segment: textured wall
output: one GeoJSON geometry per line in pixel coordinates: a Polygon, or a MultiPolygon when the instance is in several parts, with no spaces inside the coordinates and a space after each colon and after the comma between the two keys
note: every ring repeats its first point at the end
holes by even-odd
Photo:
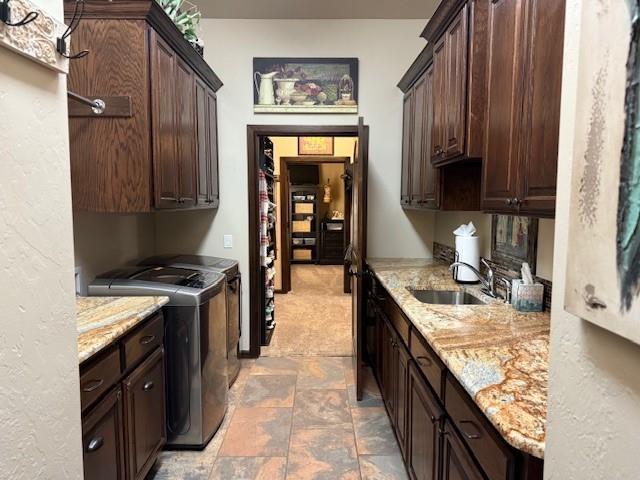
{"type": "MultiPolygon", "coordinates": [[[[243,273],[248,269],[248,240],[246,149],[246,124],[357,124],[355,115],[253,115],[253,99],[252,60],[254,56],[329,57],[359,57],[359,95],[360,111],[370,128],[369,201],[368,253],[372,256],[431,257],[433,214],[403,213],[399,203],[402,117],[402,93],[395,85],[424,46],[424,41],[418,36],[426,20],[221,20],[207,19],[202,22],[206,59],[225,83],[218,96],[220,153],[221,203],[218,213],[197,212],[157,215],[156,246],[159,252],[177,249],[240,259],[243,273]],[[223,249],[223,234],[234,234],[234,249],[223,249]]],[[[248,348],[248,282],[245,281],[242,349],[248,348]]]]}
{"type": "MultiPolygon", "coordinates": [[[[578,0],[567,0],[559,166],[558,176],[560,183],[557,205],[555,240],[554,280],[554,297],[552,309],[548,427],[545,478],[549,480],[627,480],[639,478],[640,464],[639,450],[640,436],[640,347],[565,312],[563,308],[566,272],[566,255],[574,239],[568,238],[568,218],[577,213],[569,211],[569,192],[573,151],[578,59],[582,56],[589,57],[589,46],[594,39],[581,36],[581,22],[582,8],[610,8],[620,0],[604,0],[591,7],[578,0]]],[[[604,37],[612,32],[603,32],[604,37]]]]}
{"type": "MultiPolygon", "coordinates": [[[[53,479],[82,479],[79,387],[73,278],[73,253],[67,118],[66,78],[0,47],[0,272],[0,296],[2,303],[0,320],[0,477],[14,480],[53,479]]],[[[41,0],[42,7],[62,18],[62,0],[41,0]]]]}

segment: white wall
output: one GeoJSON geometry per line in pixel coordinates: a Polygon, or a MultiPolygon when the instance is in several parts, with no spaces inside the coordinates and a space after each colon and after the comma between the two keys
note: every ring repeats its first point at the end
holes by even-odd
{"type": "MultiPolygon", "coordinates": [[[[0,318],[0,473],[0,477],[16,480],[51,479],[82,479],[79,385],[73,268],[73,253],[67,117],[66,78],[0,47],[0,271],[0,296],[2,303],[0,318]]],[[[41,6],[62,19],[62,0],[40,0],[41,6]]]]}
{"type": "MultiPolygon", "coordinates": [[[[473,221],[477,229],[477,234],[480,238],[480,252],[483,257],[491,259],[491,224],[492,215],[479,212],[457,212],[437,212],[434,231],[434,240],[439,243],[454,247],[454,236],[452,232],[461,224],[473,221]]],[[[552,273],[554,252],[553,248],[555,221],[551,219],[539,219],[536,267],[536,275],[547,280],[552,280],[552,273]]]]}
{"type": "MultiPolygon", "coordinates": [[[[206,59],[225,84],[218,95],[220,145],[221,205],[217,214],[202,212],[157,215],[157,252],[191,249],[199,253],[239,258],[244,275],[248,273],[248,229],[246,128],[248,124],[343,124],[356,125],[356,115],[254,115],[252,111],[253,93],[252,62],[253,56],[332,57],[359,57],[359,93],[360,113],[370,127],[369,200],[369,225],[368,254],[372,256],[403,257],[431,257],[433,214],[403,213],[399,203],[402,117],[402,93],[395,85],[425,44],[418,36],[426,20],[225,20],[207,19],[202,22],[206,59]],[[223,250],[222,236],[226,233],[234,235],[234,249],[223,250]]],[[[248,332],[248,282],[244,282],[243,332],[248,332]]],[[[248,349],[248,335],[242,335],[241,348],[248,349]]]]}
{"type": "Polygon", "coordinates": [[[545,462],[545,478],[556,480],[626,480],[638,478],[640,469],[639,445],[640,437],[640,347],[565,312],[563,308],[566,273],[566,256],[571,244],[568,235],[569,216],[576,213],[568,211],[574,138],[574,129],[578,58],[581,51],[588,55],[589,47],[594,38],[581,38],[581,8],[590,8],[579,0],[567,0],[560,141],[559,182],[556,221],[554,275],[554,295],[551,317],[551,343],[547,446],[545,462]]]}
{"type": "Polygon", "coordinates": [[[155,231],[154,218],[152,214],[129,215],[118,215],[84,212],[74,212],[73,218],[75,257],[75,265],[81,269],[80,275],[81,293],[86,296],[86,287],[97,275],[121,266],[127,262],[154,254],[155,243],[154,239],[155,231]]]}

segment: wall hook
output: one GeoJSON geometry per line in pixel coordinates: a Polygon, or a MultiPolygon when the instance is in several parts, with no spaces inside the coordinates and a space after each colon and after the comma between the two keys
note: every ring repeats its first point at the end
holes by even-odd
{"type": "Polygon", "coordinates": [[[9,4],[10,0],[0,0],[0,19],[5,25],[13,27],[20,27],[28,24],[36,20],[39,14],[36,12],[32,11],[26,14],[24,18],[17,22],[11,22],[11,8],[9,4]]]}
{"type": "Polygon", "coordinates": [[[68,59],[73,60],[85,57],[89,54],[89,50],[84,50],[72,56],[68,55],[67,39],[78,27],[84,11],[84,0],[76,0],[74,13],[72,19],[64,33],[57,40],[56,45],[56,49],[59,54],[68,59]]]}

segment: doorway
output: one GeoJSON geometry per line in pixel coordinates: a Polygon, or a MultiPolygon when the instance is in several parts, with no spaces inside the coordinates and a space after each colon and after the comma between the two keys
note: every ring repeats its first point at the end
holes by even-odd
{"type": "Polygon", "coordinates": [[[300,166],[320,168],[324,164],[340,168],[339,178],[345,192],[351,188],[353,159],[357,152],[359,127],[355,126],[304,127],[300,126],[248,126],[249,229],[250,271],[250,349],[246,357],[299,355],[352,356],[356,352],[354,307],[357,303],[349,293],[345,294],[345,285],[351,287],[362,272],[350,264],[355,255],[348,246],[353,245],[351,208],[353,199],[345,200],[343,208],[331,208],[331,200],[324,205],[325,185],[332,194],[338,187],[335,176],[324,179],[322,174],[305,186],[292,180],[291,171],[300,166]],[[299,155],[297,151],[279,152],[274,137],[293,138],[302,136],[321,137],[331,136],[339,143],[351,139],[349,151],[344,155],[336,149],[333,155],[315,156],[299,155]],[[274,307],[267,307],[269,318],[274,321],[275,327],[271,333],[265,332],[264,301],[260,298],[265,292],[265,278],[262,262],[265,252],[260,247],[265,244],[277,245],[273,256],[280,264],[280,278],[277,287],[273,284],[274,307]],[[263,177],[269,180],[273,176],[272,185],[267,184],[267,198],[273,198],[281,224],[273,233],[274,238],[261,239],[260,185],[263,177]],[[335,254],[330,261],[323,253],[322,234],[332,221],[342,227],[333,225],[329,228],[341,228],[344,238],[337,261],[335,254]],[[265,145],[271,158],[272,172],[262,173],[265,145]],[[340,331],[343,337],[342,350],[330,349],[340,331]],[[344,318],[346,322],[338,327],[331,319],[344,318]],[[297,223],[294,229],[294,221],[307,223],[303,228],[297,223]],[[298,203],[304,207],[299,210],[295,209],[298,203]],[[342,260],[348,251],[347,262],[342,260]],[[292,305],[297,308],[291,310],[287,308],[292,305]],[[277,308],[280,300],[282,309],[277,308]],[[302,255],[295,251],[305,251],[302,255]]]}

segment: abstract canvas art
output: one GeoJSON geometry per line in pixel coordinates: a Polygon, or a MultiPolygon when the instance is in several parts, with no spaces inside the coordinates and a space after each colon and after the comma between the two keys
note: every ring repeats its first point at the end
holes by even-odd
{"type": "Polygon", "coordinates": [[[579,63],[576,121],[571,198],[570,238],[568,256],[565,307],[567,311],[640,344],[640,43],[640,0],[602,0],[591,7],[583,9],[583,29],[581,33],[585,38],[598,38],[598,42],[589,42],[590,48],[582,51],[579,63]]]}

